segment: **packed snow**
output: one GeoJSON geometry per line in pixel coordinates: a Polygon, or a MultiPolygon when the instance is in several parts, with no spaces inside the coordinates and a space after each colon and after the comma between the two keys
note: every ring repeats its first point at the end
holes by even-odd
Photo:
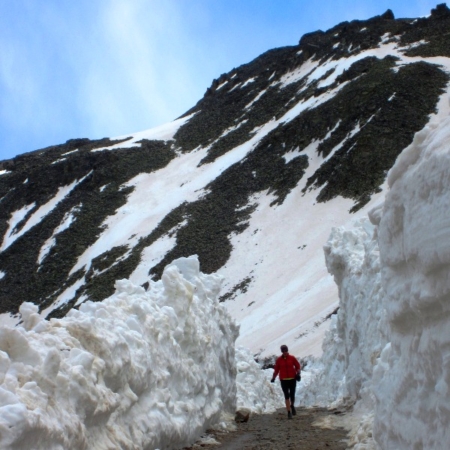
{"type": "Polygon", "coordinates": [[[272,412],[283,405],[280,387],[269,382],[272,371],[262,371],[247,348],[234,347],[239,328],[223,306],[217,300],[222,278],[217,274],[207,275],[200,273],[198,257],[177,259],[166,268],[160,282],[151,282],[147,291],[127,280],[116,281],[116,293],[100,303],[86,302],[62,319],[43,320],[36,305],[25,303],[20,308],[21,321],[19,325],[7,324],[0,325],[0,448],[5,449],[26,449],[87,448],[92,449],[135,448],[174,449],[193,444],[207,428],[232,429],[235,409],[256,413],[272,412]]]}
{"type": "Polygon", "coordinates": [[[241,346],[237,346],[235,354],[237,374],[236,376],[237,394],[237,410],[246,409],[257,414],[274,412],[277,409],[284,407],[284,397],[279,383],[273,384],[269,382],[273,373],[273,369],[267,369],[263,371],[258,363],[254,361],[254,358],[250,350],[241,346]]]}
{"type": "Polygon", "coordinates": [[[115,295],[99,303],[85,302],[78,310],[72,310],[65,318],[46,321],[37,313],[37,306],[25,302],[21,308],[22,324],[17,327],[0,327],[0,448],[6,449],[88,448],[93,449],[130,448],[177,449],[195,441],[206,428],[220,423],[224,414],[234,414],[236,401],[236,370],[234,346],[238,328],[225,309],[217,300],[221,280],[220,276],[200,274],[198,258],[181,258],[165,268],[162,280],[151,284],[148,292],[126,280],[117,281],[115,295]]]}
{"type": "Polygon", "coordinates": [[[370,211],[369,219],[356,222],[351,230],[334,229],[325,247],[327,265],[339,288],[340,308],[324,340],[324,353],[320,360],[311,360],[304,373],[300,396],[302,405],[322,404],[333,406],[356,403],[355,409],[361,417],[360,426],[353,429],[352,444],[355,449],[445,449],[450,441],[450,369],[448,349],[450,345],[450,280],[448,276],[450,264],[450,228],[448,187],[450,179],[450,122],[448,98],[443,96],[438,112],[424,129],[417,133],[412,144],[401,153],[388,176],[389,189],[384,202],[370,211]]]}

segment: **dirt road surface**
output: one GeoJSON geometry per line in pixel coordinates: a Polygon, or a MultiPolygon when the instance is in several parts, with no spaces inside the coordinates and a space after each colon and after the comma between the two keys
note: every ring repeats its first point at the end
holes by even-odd
{"type": "Polygon", "coordinates": [[[237,424],[237,431],[228,433],[212,432],[215,439],[221,445],[214,445],[204,444],[192,447],[192,449],[243,450],[330,450],[346,450],[347,430],[338,427],[328,428],[323,427],[324,423],[333,423],[332,416],[346,413],[341,411],[330,411],[326,409],[317,408],[315,409],[297,409],[297,415],[290,420],[287,419],[287,414],[285,410],[279,410],[273,414],[253,415],[248,422],[237,424]]]}

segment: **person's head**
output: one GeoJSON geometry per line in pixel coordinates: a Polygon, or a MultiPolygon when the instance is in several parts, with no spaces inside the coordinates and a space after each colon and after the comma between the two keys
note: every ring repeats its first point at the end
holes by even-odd
{"type": "Polygon", "coordinates": [[[288,353],[288,347],[286,345],[282,345],[280,348],[281,352],[284,353],[288,353]]]}

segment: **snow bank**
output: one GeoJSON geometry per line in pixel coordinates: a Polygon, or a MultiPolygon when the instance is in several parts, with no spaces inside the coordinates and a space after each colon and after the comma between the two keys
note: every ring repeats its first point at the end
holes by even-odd
{"type": "Polygon", "coordinates": [[[413,143],[400,155],[388,178],[390,189],[383,205],[373,210],[369,215],[373,228],[366,222],[358,222],[352,230],[334,229],[325,248],[327,265],[339,287],[340,309],[325,340],[323,357],[309,365],[304,375],[303,404],[338,404],[357,401],[356,409],[373,410],[373,415],[367,414],[353,437],[352,446],[360,449],[375,448],[371,437],[373,416],[373,437],[381,449],[436,449],[447,448],[450,438],[450,286],[450,192],[450,116],[438,122],[434,121],[414,137],[413,143]]]}
{"type": "Polygon", "coordinates": [[[322,358],[317,361],[313,360],[307,365],[300,388],[300,402],[304,405],[336,406],[344,404],[352,404],[363,396],[369,409],[373,407],[370,385],[366,386],[372,375],[374,365],[386,342],[386,322],[381,302],[384,293],[381,283],[378,245],[374,235],[374,227],[366,218],[355,222],[353,230],[346,230],[342,228],[334,228],[327,243],[324,248],[327,268],[334,277],[339,289],[340,307],[338,314],[332,316],[330,328],[324,338],[322,358]]]}
{"type": "Polygon", "coordinates": [[[193,442],[208,427],[218,422],[223,411],[234,414],[236,397],[234,343],[239,330],[224,308],[216,300],[221,281],[220,276],[200,274],[198,259],[192,257],[179,259],[166,268],[161,281],[151,284],[148,292],[126,280],[116,282],[116,293],[101,303],[86,302],[61,320],[42,321],[36,306],[25,302],[21,308],[23,323],[15,328],[4,326],[0,330],[0,448],[5,449],[59,449],[63,448],[92,449],[142,448],[161,449],[178,448],[193,442]]]}
{"type": "Polygon", "coordinates": [[[390,191],[386,197],[383,213],[379,218],[379,240],[382,268],[382,283],[386,293],[383,301],[390,327],[390,343],[385,346],[374,375],[374,391],[377,402],[374,430],[376,439],[383,448],[409,449],[413,448],[434,449],[447,447],[450,440],[450,324],[450,194],[448,190],[450,183],[450,117],[440,123],[430,126],[417,134],[411,146],[401,155],[389,177],[390,191]]]}
{"type": "Polygon", "coordinates": [[[237,374],[236,378],[237,392],[237,409],[247,409],[253,413],[260,414],[273,412],[279,408],[284,407],[284,398],[279,383],[273,384],[269,382],[273,373],[273,369],[262,370],[260,365],[254,361],[254,358],[249,349],[240,346],[236,348],[236,362],[237,374]]]}

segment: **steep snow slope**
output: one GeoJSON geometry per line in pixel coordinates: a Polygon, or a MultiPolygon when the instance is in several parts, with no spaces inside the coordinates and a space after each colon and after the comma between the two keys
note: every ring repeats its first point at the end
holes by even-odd
{"type": "Polygon", "coordinates": [[[130,136],[96,141],[81,139],[2,162],[0,180],[0,230],[4,244],[0,257],[1,312],[15,314],[23,300],[38,304],[43,317],[61,317],[87,300],[100,301],[114,293],[114,280],[126,277],[145,287],[162,275],[163,268],[175,258],[197,254],[204,273],[218,272],[227,279],[220,298],[241,325],[240,343],[265,356],[275,353],[280,343],[288,341],[294,353],[320,354],[320,341],[338,301],[336,289],[325,268],[322,250],[332,226],[348,224],[352,219],[365,216],[384,192],[386,174],[399,154],[411,143],[414,134],[427,124],[448,84],[450,63],[446,33],[450,28],[450,11],[439,6],[426,20],[394,19],[390,12],[366,21],[339,24],[331,30],[304,35],[299,45],[273,50],[215,80],[197,105],[176,122],[130,136]]]}

